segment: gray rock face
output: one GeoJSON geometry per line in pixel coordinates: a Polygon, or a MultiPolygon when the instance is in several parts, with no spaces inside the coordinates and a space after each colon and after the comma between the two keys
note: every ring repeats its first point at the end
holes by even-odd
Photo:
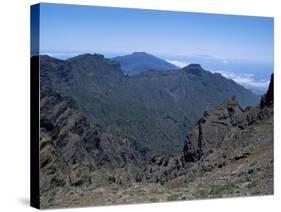
{"type": "Polygon", "coordinates": [[[208,152],[213,151],[218,148],[223,142],[225,135],[229,132],[235,127],[241,128],[241,129],[245,128],[248,124],[246,117],[247,116],[243,109],[239,105],[237,100],[235,97],[231,97],[231,98],[225,101],[224,104],[210,111],[204,113],[204,115],[198,122],[195,128],[189,131],[187,135],[183,151],[184,151],[185,160],[188,162],[194,162],[200,160],[203,155],[208,154],[208,152]]]}
{"type": "MultiPolygon", "coordinates": [[[[224,104],[210,111],[204,113],[204,115],[198,122],[195,128],[189,130],[186,139],[183,151],[186,162],[194,162],[203,159],[209,155],[214,153],[223,148],[231,149],[232,147],[234,148],[235,144],[231,144],[225,141],[234,137],[239,133],[243,131],[247,131],[253,124],[257,124],[272,117],[272,108],[266,107],[260,108],[259,106],[246,108],[244,111],[239,105],[236,98],[232,97],[233,98],[228,99],[224,104]]],[[[226,155],[227,158],[232,154],[229,152],[230,155],[226,155]]]]}
{"type": "Polygon", "coordinates": [[[89,125],[84,118],[78,111],[74,101],[69,98],[64,98],[58,94],[54,93],[50,89],[41,87],[40,109],[41,113],[40,120],[40,185],[40,190],[43,194],[46,191],[62,186],[78,186],[91,184],[91,173],[95,166],[90,159],[86,150],[83,144],[83,138],[89,128],[89,125]]]}
{"type": "Polygon", "coordinates": [[[261,100],[260,105],[261,108],[268,107],[273,107],[273,100],[274,94],[273,90],[274,84],[273,74],[272,73],[271,78],[269,88],[266,94],[262,96],[261,100]]]}

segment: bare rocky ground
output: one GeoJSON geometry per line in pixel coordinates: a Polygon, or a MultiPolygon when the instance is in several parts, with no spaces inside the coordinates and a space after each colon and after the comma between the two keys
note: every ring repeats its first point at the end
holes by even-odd
{"type": "Polygon", "coordinates": [[[127,186],[112,184],[108,186],[81,188],[69,188],[67,192],[63,188],[52,191],[54,195],[51,199],[47,197],[43,196],[41,200],[42,207],[58,207],[93,206],[119,204],[126,204],[170,201],[215,198],[237,197],[257,195],[268,195],[273,194],[273,158],[272,117],[267,122],[253,126],[251,129],[247,129],[242,138],[247,140],[251,143],[260,143],[257,145],[250,145],[245,147],[249,155],[225,162],[228,164],[220,168],[218,167],[208,171],[203,171],[203,164],[197,163],[190,169],[186,175],[179,176],[163,184],[157,183],[134,183],[127,186]]]}

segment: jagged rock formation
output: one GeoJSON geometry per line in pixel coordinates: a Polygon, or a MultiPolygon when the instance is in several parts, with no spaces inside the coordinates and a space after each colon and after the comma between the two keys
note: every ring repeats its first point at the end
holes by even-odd
{"type": "Polygon", "coordinates": [[[273,99],[274,95],[273,90],[274,84],[273,86],[274,78],[273,80],[273,75],[272,73],[271,78],[269,88],[266,94],[262,96],[261,100],[260,105],[261,108],[268,107],[273,107],[273,99]]]}
{"type": "Polygon", "coordinates": [[[91,173],[94,168],[94,164],[92,163],[84,146],[83,145],[83,135],[88,130],[89,126],[86,121],[77,110],[74,101],[69,98],[64,98],[50,90],[51,89],[41,87],[40,110],[41,110],[40,123],[40,173],[42,177],[40,179],[40,191],[43,193],[49,190],[62,186],[82,185],[91,183],[91,173]]]}
{"type": "Polygon", "coordinates": [[[239,105],[238,101],[235,97],[231,97],[222,105],[210,111],[204,113],[204,115],[198,122],[197,127],[190,130],[186,138],[184,149],[185,160],[188,162],[194,162],[200,160],[202,156],[207,154],[213,151],[219,147],[224,141],[225,135],[229,132],[235,127],[242,129],[248,125],[247,116],[243,109],[239,105]]]}

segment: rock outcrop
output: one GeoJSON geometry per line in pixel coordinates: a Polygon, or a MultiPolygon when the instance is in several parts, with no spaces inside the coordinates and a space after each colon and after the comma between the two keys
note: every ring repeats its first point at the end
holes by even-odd
{"type": "Polygon", "coordinates": [[[273,107],[273,100],[274,94],[273,90],[274,84],[273,85],[274,79],[273,80],[273,75],[272,73],[271,78],[268,90],[266,94],[262,96],[261,100],[260,105],[261,108],[268,107],[273,107]]]}
{"type": "MultiPolygon", "coordinates": [[[[261,123],[273,117],[273,73],[271,79],[267,93],[261,98],[260,106],[252,107],[248,107],[245,109],[241,108],[236,98],[232,97],[225,101],[224,104],[204,113],[203,117],[198,122],[195,128],[189,130],[187,134],[183,151],[185,160],[187,162],[194,162],[207,157],[208,155],[213,154],[222,148],[235,149],[236,144],[231,144],[225,141],[230,138],[234,138],[239,133],[246,131],[253,125],[261,123]]],[[[228,158],[232,155],[234,151],[230,150],[229,154],[225,152],[225,157],[228,158]]],[[[245,144],[241,146],[248,145],[245,144]]]]}
{"type": "Polygon", "coordinates": [[[184,148],[183,150],[186,162],[194,162],[199,160],[203,157],[219,148],[223,144],[225,136],[228,133],[234,128],[244,129],[249,124],[247,120],[248,111],[244,111],[239,105],[238,100],[234,97],[229,98],[231,99],[226,100],[223,104],[219,106],[214,109],[204,113],[203,117],[199,120],[195,128],[191,129],[188,133],[186,137],[184,148]]]}

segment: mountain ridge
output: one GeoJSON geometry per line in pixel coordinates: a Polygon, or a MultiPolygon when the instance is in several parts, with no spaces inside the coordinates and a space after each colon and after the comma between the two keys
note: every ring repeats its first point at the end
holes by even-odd
{"type": "Polygon", "coordinates": [[[124,75],[119,64],[100,55],[84,54],[65,61],[42,57],[40,62],[41,66],[41,82],[47,85],[64,96],[68,96],[74,99],[83,113],[91,120],[104,126],[110,133],[121,134],[140,145],[140,148],[148,149],[162,153],[170,153],[177,152],[182,146],[184,139],[185,127],[190,127],[194,124],[204,111],[223,102],[229,96],[236,95],[243,106],[254,104],[258,101],[258,97],[234,82],[225,78],[218,74],[214,74],[205,70],[197,65],[189,65],[183,69],[167,71],[150,70],[136,75],[128,76],[124,75]]]}

